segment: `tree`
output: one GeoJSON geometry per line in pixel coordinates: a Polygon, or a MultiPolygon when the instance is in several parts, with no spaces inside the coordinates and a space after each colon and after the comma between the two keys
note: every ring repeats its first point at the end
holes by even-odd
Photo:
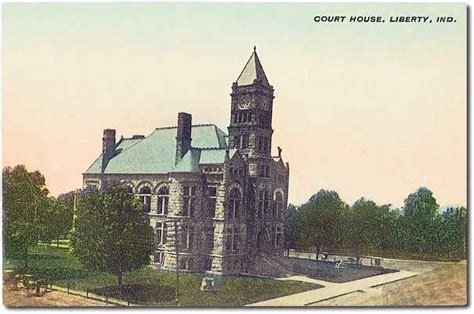
{"type": "Polygon", "coordinates": [[[71,240],[72,252],[87,269],[94,271],[106,271],[117,276],[119,286],[121,286],[123,273],[149,264],[153,246],[153,230],[149,223],[148,217],[144,211],[143,205],[132,195],[128,193],[128,189],[124,185],[116,184],[102,190],[92,189],[83,191],[77,200],[77,211],[71,240]]]}
{"type": "Polygon", "coordinates": [[[467,232],[468,228],[467,211],[465,207],[460,207],[456,208],[449,208],[442,214],[442,227],[440,244],[440,248],[454,257],[460,259],[466,258],[467,254],[467,232]]]}
{"type": "Polygon", "coordinates": [[[296,208],[293,204],[289,204],[288,209],[285,226],[285,243],[289,253],[290,248],[295,248],[297,241],[296,222],[297,216],[297,212],[296,208]]]}
{"type": "Polygon", "coordinates": [[[50,200],[52,204],[50,214],[50,237],[56,240],[57,245],[59,246],[59,239],[65,237],[71,230],[73,221],[74,201],[74,191],[68,193],[59,195],[57,199],[50,200]]]}
{"type": "Polygon", "coordinates": [[[296,221],[299,242],[306,247],[316,247],[316,259],[318,259],[322,248],[335,247],[339,246],[344,238],[345,231],[343,227],[343,221],[344,213],[347,209],[347,205],[340,199],[338,194],[334,191],[321,190],[311,197],[308,202],[302,205],[298,209],[298,213],[296,221]]]}
{"type": "Polygon", "coordinates": [[[28,249],[38,243],[38,239],[43,239],[48,230],[48,214],[51,204],[47,196],[48,192],[45,185],[45,180],[43,175],[39,171],[29,172],[24,165],[18,165],[13,168],[7,166],[3,170],[3,212],[4,210],[3,224],[4,251],[7,257],[19,258],[25,260],[25,268],[28,264],[28,249]]]}
{"type": "Polygon", "coordinates": [[[439,206],[431,191],[424,187],[420,187],[415,192],[410,194],[405,201],[403,210],[405,216],[402,220],[403,226],[408,237],[404,241],[410,250],[421,252],[432,252],[436,250],[434,246],[437,240],[438,233],[438,228],[440,223],[439,210],[438,212],[439,206]]]}
{"type": "Polygon", "coordinates": [[[380,247],[380,235],[384,232],[381,230],[382,224],[382,212],[375,202],[361,198],[355,202],[351,208],[350,215],[349,236],[351,247],[357,251],[357,254],[364,250],[378,248],[380,247]]]}
{"type": "Polygon", "coordinates": [[[419,187],[416,191],[412,193],[405,199],[403,211],[405,216],[410,217],[417,220],[421,220],[422,222],[426,222],[434,219],[434,218],[438,213],[439,206],[436,201],[431,191],[425,187],[419,187]]]}

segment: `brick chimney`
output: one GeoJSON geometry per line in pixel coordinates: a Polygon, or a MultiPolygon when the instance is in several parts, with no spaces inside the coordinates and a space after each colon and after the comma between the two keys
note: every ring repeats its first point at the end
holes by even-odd
{"type": "Polygon", "coordinates": [[[180,112],[178,115],[177,136],[176,137],[176,147],[175,164],[177,164],[181,159],[189,150],[191,147],[191,136],[192,116],[187,113],[180,112]]]}
{"type": "Polygon", "coordinates": [[[116,140],[116,130],[114,129],[106,129],[103,131],[102,146],[102,161],[101,172],[103,173],[110,159],[114,156],[116,140]]]}

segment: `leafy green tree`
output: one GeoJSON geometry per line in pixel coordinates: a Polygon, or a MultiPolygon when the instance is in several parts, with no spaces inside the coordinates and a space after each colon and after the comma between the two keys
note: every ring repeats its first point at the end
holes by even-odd
{"type": "Polygon", "coordinates": [[[431,191],[425,187],[421,187],[409,195],[405,200],[403,212],[404,211],[403,227],[408,238],[403,240],[409,250],[417,252],[432,252],[436,250],[435,245],[439,234],[438,229],[440,223],[439,214],[439,206],[431,191]]]}
{"type": "Polygon", "coordinates": [[[387,204],[379,207],[382,212],[382,217],[380,239],[380,248],[382,252],[389,251],[389,250],[398,249],[399,244],[400,226],[400,221],[403,216],[400,209],[391,209],[391,205],[387,204]]]}
{"type": "Polygon", "coordinates": [[[434,219],[438,214],[439,205],[437,203],[431,191],[425,187],[419,187],[416,191],[412,193],[405,199],[403,211],[405,216],[410,217],[414,219],[422,222],[426,222],[434,219]]]}
{"type": "Polygon", "coordinates": [[[25,268],[28,264],[28,249],[38,243],[38,241],[44,237],[48,230],[48,221],[51,202],[47,197],[48,193],[46,186],[44,177],[39,171],[29,172],[24,165],[18,165],[13,168],[7,166],[3,170],[3,230],[4,252],[7,257],[19,258],[25,260],[25,268]]]}
{"type": "Polygon", "coordinates": [[[51,237],[56,240],[57,245],[59,246],[59,239],[65,238],[67,234],[71,231],[73,221],[74,205],[74,191],[68,193],[59,195],[57,199],[53,199],[51,208],[50,217],[50,229],[51,237]]]}
{"type": "Polygon", "coordinates": [[[130,194],[125,186],[118,184],[99,191],[95,189],[86,190],[77,199],[77,212],[71,239],[72,252],[87,269],[94,271],[105,271],[116,275],[120,286],[122,282],[123,273],[139,268],[149,263],[153,248],[153,230],[149,223],[148,217],[145,213],[142,205],[137,198],[130,194]]]}
{"type": "Polygon", "coordinates": [[[286,217],[285,230],[285,243],[289,253],[290,248],[295,248],[297,244],[297,235],[296,226],[297,212],[296,208],[293,204],[289,204],[288,208],[288,212],[286,217]]]}
{"type": "Polygon", "coordinates": [[[456,208],[449,208],[442,214],[442,226],[440,247],[443,251],[447,252],[457,259],[463,259],[467,257],[467,232],[468,228],[467,211],[466,207],[460,207],[456,208]]]}
{"type": "Polygon", "coordinates": [[[362,251],[381,248],[381,235],[383,232],[382,228],[383,212],[375,202],[361,198],[355,202],[351,208],[350,215],[350,224],[348,228],[350,236],[350,244],[356,254],[360,254],[362,251]]]}
{"type": "Polygon", "coordinates": [[[316,258],[318,259],[319,255],[323,248],[332,248],[340,246],[344,238],[345,232],[343,222],[344,213],[347,209],[347,205],[340,199],[338,194],[334,191],[321,190],[311,197],[308,202],[299,207],[296,222],[298,237],[299,241],[303,247],[314,247],[316,250],[316,258]]]}

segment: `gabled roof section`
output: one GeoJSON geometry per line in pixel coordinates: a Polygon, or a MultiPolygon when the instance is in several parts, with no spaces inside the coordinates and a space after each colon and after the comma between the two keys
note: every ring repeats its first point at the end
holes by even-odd
{"type": "Polygon", "coordinates": [[[256,48],[254,46],[254,50],[241,73],[238,78],[236,82],[238,86],[244,86],[253,84],[255,80],[258,80],[266,86],[270,86],[258,56],[256,52],[256,48]]]}
{"type": "MultiPolygon", "coordinates": [[[[212,124],[193,125],[191,133],[192,139],[191,144],[192,148],[176,166],[175,164],[177,127],[172,127],[158,128],[152,133],[144,138],[123,139],[116,146],[115,156],[108,161],[104,174],[143,174],[166,173],[180,169],[183,171],[194,171],[199,164],[200,158],[200,151],[207,148],[225,151],[228,147],[226,140],[226,134],[216,126],[212,124]]],[[[101,154],[90,167],[86,170],[85,174],[97,174],[101,173],[102,156],[101,154]]]]}
{"type": "Polygon", "coordinates": [[[200,172],[199,163],[200,156],[201,154],[201,150],[196,148],[191,148],[183,157],[172,170],[171,172],[200,172]]]}

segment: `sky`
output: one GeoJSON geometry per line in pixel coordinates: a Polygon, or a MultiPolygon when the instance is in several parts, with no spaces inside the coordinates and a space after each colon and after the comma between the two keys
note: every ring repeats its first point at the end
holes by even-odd
{"type": "Polygon", "coordinates": [[[115,128],[118,135],[149,134],[157,127],[176,125],[177,112],[192,112],[194,123],[214,123],[225,131],[229,122],[231,86],[244,66],[255,45],[268,79],[275,89],[273,116],[273,154],[281,146],[284,161],[290,162],[290,203],[300,204],[322,188],[334,190],[350,205],[361,196],[382,204],[401,206],[407,195],[423,185],[432,190],[440,205],[453,204],[465,205],[467,200],[466,93],[466,8],[464,4],[281,4],[65,3],[8,3],[3,5],[3,166],[24,164],[31,170],[39,169],[46,177],[48,187],[54,196],[81,187],[83,173],[100,153],[103,128],[115,128]],[[456,23],[314,23],[315,15],[381,15],[387,20],[391,16],[452,16],[456,23]]]}

